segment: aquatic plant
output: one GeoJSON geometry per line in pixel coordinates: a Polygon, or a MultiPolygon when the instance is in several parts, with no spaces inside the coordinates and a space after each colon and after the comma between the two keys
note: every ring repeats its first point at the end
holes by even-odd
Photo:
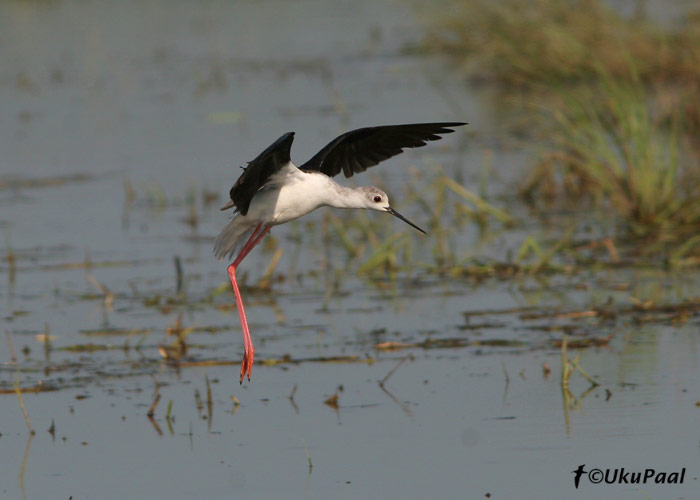
{"type": "Polygon", "coordinates": [[[525,184],[523,192],[532,198],[540,186],[550,186],[558,181],[552,176],[557,176],[561,193],[570,199],[578,200],[588,197],[611,208],[626,224],[632,235],[662,241],[683,241],[693,226],[700,222],[700,200],[697,195],[699,169],[682,149],[678,119],[669,127],[661,123],[652,98],[640,81],[625,83],[603,74],[598,84],[570,92],[565,97],[566,105],[552,112],[556,125],[551,148],[547,148],[525,184]]]}

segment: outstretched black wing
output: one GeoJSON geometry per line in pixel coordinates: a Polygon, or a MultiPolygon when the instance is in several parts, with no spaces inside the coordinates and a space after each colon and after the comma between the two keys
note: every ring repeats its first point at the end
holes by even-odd
{"type": "Polygon", "coordinates": [[[354,130],[341,135],[327,145],[300,168],[304,170],[319,171],[331,177],[337,175],[342,170],[345,176],[349,177],[381,162],[402,152],[404,148],[414,148],[424,146],[427,141],[440,140],[440,135],[454,132],[450,127],[461,126],[467,124],[462,122],[445,122],[441,123],[430,123],[395,125],[370,127],[354,130]]]}
{"type": "Polygon", "coordinates": [[[227,203],[221,210],[229,209],[235,206],[241,215],[246,215],[252,199],[256,193],[267,181],[272,175],[290,162],[290,151],[294,136],[294,132],[288,132],[282,136],[247,165],[244,170],[243,174],[239,177],[230,191],[231,202],[227,203]]]}

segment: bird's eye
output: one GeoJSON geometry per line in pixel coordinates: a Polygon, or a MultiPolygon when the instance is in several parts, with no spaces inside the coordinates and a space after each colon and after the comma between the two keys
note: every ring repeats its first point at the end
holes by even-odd
{"type": "Polygon", "coordinates": [[[382,199],[380,195],[379,197],[378,195],[373,198],[373,201],[378,203],[381,202],[382,199]]]}

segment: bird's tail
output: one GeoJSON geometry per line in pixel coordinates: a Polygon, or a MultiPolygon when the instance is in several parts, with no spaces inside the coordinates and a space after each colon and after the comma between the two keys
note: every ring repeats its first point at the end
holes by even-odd
{"type": "Polygon", "coordinates": [[[241,217],[240,215],[236,215],[225,227],[216,238],[214,244],[214,253],[218,260],[222,260],[226,257],[231,258],[240,246],[249,238],[256,226],[245,222],[245,218],[241,217]]]}

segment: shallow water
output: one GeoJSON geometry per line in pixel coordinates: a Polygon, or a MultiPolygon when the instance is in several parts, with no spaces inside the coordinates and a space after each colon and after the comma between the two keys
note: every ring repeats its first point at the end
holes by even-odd
{"type": "MultiPolygon", "coordinates": [[[[418,173],[432,170],[435,164],[467,186],[475,186],[490,154],[494,180],[487,186],[499,206],[524,167],[522,152],[494,147],[508,142],[490,90],[470,89],[439,60],[404,54],[403,49],[420,38],[421,27],[410,5],[396,2],[165,3],[151,2],[8,2],[0,4],[0,119],[0,221],[4,250],[16,259],[0,263],[2,319],[19,362],[14,365],[9,347],[0,350],[3,408],[0,423],[0,490],[3,498],[402,498],[679,498],[695,498],[699,466],[700,390],[697,315],[692,312],[681,325],[664,319],[638,323],[630,314],[608,323],[592,318],[530,318],[527,311],[576,311],[607,303],[631,304],[632,298],[679,302],[699,295],[694,276],[671,276],[652,270],[590,272],[534,279],[474,281],[431,276],[419,268],[391,280],[359,277],[345,271],[346,253],[335,243],[323,244],[324,211],[273,232],[283,254],[270,289],[243,291],[257,355],[252,382],[237,385],[242,343],[232,295],[226,289],[225,265],[211,257],[212,239],[228,218],[217,210],[242,165],[285,131],[297,130],[293,158],[301,162],[338,133],[367,124],[437,120],[467,120],[471,125],[427,148],[410,152],[356,180],[385,187],[402,213],[420,225],[427,212],[400,199],[418,173]],[[687,470],[684,485],[595,485],[585,481],[575,490],[572,471],[582,463],[591,468],[687,470]],[[609,344],[581,350],[580,365],[601,384],[593,390],[577,372],[570,381],[574,400],[564,400],[560,386],[560,325],[576,340],[614,335],[609,344]],[[189,348],[180,364],[166,362],[159,351],[179,317],[189,348]],[[20,386],[53,390],[22,396],[36,435],[30,438],[12,385],[18,376],[20,386]],[[178,292],[174,258],[179,257],[184,272],[178,292]],[[376,350],[390,341],[405,345],[397,350],[376,350]],[[157,393],[161,395],[152,420],[146,417],[157,393]],[[113,294],[110,302],[88,274],[113,294]],[[203,189],[220,197],[205,204],[203,189]],[[194,206],[197,226],[185,223],[194,206]],[[337,393],[337,408],[323,403],[337,393]],[[48,354],[42,335],[49,333],[48,354]]],[[[454,226],[455,245],[465,256],[501,258],[517,250],[525,234],[554,235],[571,220],[540,227],[522,210],[523,227],[484,236],[472,225],[454,226]]],[[[247,284],[258,283],[274,252],[261,247],[244,262],[247,284]]],[[[434,242],[393,221],[381,230],[402,232],[415,243],[415,262],[427,261],[434,242]]]]}

